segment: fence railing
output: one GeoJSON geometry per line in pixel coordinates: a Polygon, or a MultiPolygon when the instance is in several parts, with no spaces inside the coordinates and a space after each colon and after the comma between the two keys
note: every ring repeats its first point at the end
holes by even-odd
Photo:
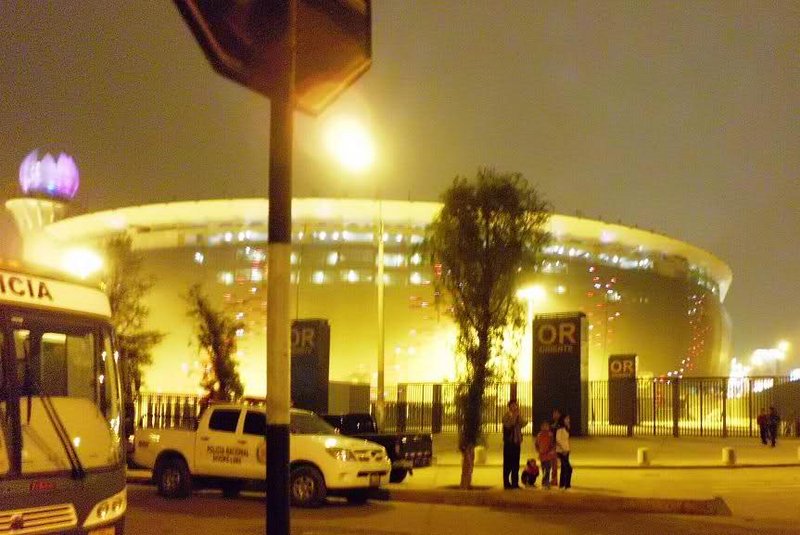
{"type": "MultiPolygon", "coordinates": [[[[587,414],[589,434],[597,436],[676,436],[753,437],[759,434],[756,418],[761,410],[774,406],[782,417],[781,434],[800,436],[800,381],[791,381],[785,377],[764,377],[742,378],[711,377],[672,379],[636,379],[635,420],[628,425],[615,424],[611,413],[613,409],[609,402],[609,382],[593,381],[588,384],[587,414]]],[[[391,386],[385,389],[384,431],[447,433],[457,432],[456,396],[458,384],[414,383],[391,386]]],[[[196,395],[141,393],[135,403],[135,421],[137,426],[191,428],[196,422],[200,408],[199,399],[196,395]]],[[[510,399],[517,399],[524,419],[531,420],[534,393],[530,382],[492,384],[484,391],[483,431],[489,433],[502,431],[501,420],[510,399]]],[[[353,403],[354,395],[350,393],[335,394],[349,397],[346,404],[355,412],[370,410],[367,399],[362,394],[366,385],[358,385],[357,408],[353,403]]],[[[376,395],[374,388],[371,395],[373,412],[376,395]]]]}

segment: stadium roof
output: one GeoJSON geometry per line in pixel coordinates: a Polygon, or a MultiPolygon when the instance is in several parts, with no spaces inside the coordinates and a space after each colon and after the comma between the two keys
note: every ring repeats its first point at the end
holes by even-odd
{"type": "MultiPolygon", "coordinates": [[[[71,217],[48,225],[45,232],[60,241],[87,240],[98,239],[116,232],[169,230],[246,225],[266,225],[269,202],[265,199],[222,199],[213,200],[172,202],[120,208],[71,217]]],[[[727,264],[704,249],[665,235],[642,229],[585,218],[554,214],[550,220],[550,230],[557,239],[569,239],[617,246],[685,258],[690,264],[703,270],[718,284],[723,301],[732,280],[732,272],[727,264]]],[[[424,227],[440,209],[441,203],[427,202],[357,199],[332,199],[302,198],[293,200],[292,211],[294,221],[315,221],[370,224],[382,218],[386,225],[403,225],[424,227]]]]}

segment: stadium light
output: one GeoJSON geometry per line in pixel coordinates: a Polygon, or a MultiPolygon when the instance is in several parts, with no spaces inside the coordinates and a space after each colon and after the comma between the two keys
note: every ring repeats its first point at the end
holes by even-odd
{"type": "Polygon", "coordinates": [[[61,268],[66,272],[81,279],[86,279],[100,271],[103,266],[103,259],[98,253],[89,249],[77,248],[66,251],[62,257],[61,264],[61,268]]]}
{"type": "Polygon", "coordinates": [[[375,149],[372,137],[366,127],[359,121],[352,117],[340,116],[331,119],[325,127],[324,139],[327,150],[340,164],[351,172],[360,173],[364,172],[371,167],[375,160],[375,149]]]}
{"type": "Polygon", "coordinates": [[[544,287],[540,285],[534,285],[526,287],[520,289],[516,292],[516,296],[521,299],[528,301],[531,305],[536,302],[540,302],[546,299],[547,293],[544,287]]]}

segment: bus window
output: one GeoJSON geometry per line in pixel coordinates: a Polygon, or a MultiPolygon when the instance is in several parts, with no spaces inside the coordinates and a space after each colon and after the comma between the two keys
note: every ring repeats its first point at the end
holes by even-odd
{"type": "Polygon", "coordinates": [[[31,393],[32,385],[31,375],[32,371],[32,364],[30,361],[30,331],[25,329],[14,329],[13,335],[17,366],[17,383],[24,393],[31,393]]]}
{"type": "Polygon", "coordinates": [[[40,355],[40,366],[39,383],[41,388],[40,392],[47,395],[89,399],[94,401],[96,397],[94,375],[94,335],[90,333],[80,335],[50,332],[46,332],[41,336],[40,355]]]}
{"type": "Polygon", "coordinates": [[[99,391],[99,400],[101,410],[111,424],[117,434],[120,432],[120,402],[119,379],[117,374],[118,358],[118,353],[113,350],[112,341],[110,331],[104,330],[102,337],[102,342],[100,358],[98,365],[97,380],[99,391]]]}
{"type": "Polygon", "coordinates": [[[93,401],[97,399],[95,372],[95,336],[92,332],[80,333],[48,332],[38,334],[26,329],[14,329],[14,337],[16,352],[18,380],[23,394],[46,394],[52,396],[79,398],[85,398],[93,401]]]}

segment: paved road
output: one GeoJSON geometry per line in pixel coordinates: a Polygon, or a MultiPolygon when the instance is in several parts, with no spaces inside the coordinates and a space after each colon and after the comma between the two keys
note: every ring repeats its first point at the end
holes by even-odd
{"type": "MultiPolygon", "coordinates": [[[[342,502],[331,502],[328,506],[314,510],[292,510],[292,535],[395,535],[418,534],[441,535],[480,535],[494,533],[512,533],[545,532],[552,535],[584,534],[637,535],[643,533],[685,535],[796,535],[796,528],[788,523],[758,522],[738,518],[698,517],[658,515],[579,513],[564,513],[545,511],[525,511],[419,504],[372,502],[363,506],[352,506],[342,502]]],[[[129,492],[128,534],[194,535],[213,533],[252,535],[265,533],[263,495],[246,495],[234,500],[223,499],[219,493],[200,493],[187,500],[167,501],[158,497],[152,487],[131,484],[129,492]]]]}

